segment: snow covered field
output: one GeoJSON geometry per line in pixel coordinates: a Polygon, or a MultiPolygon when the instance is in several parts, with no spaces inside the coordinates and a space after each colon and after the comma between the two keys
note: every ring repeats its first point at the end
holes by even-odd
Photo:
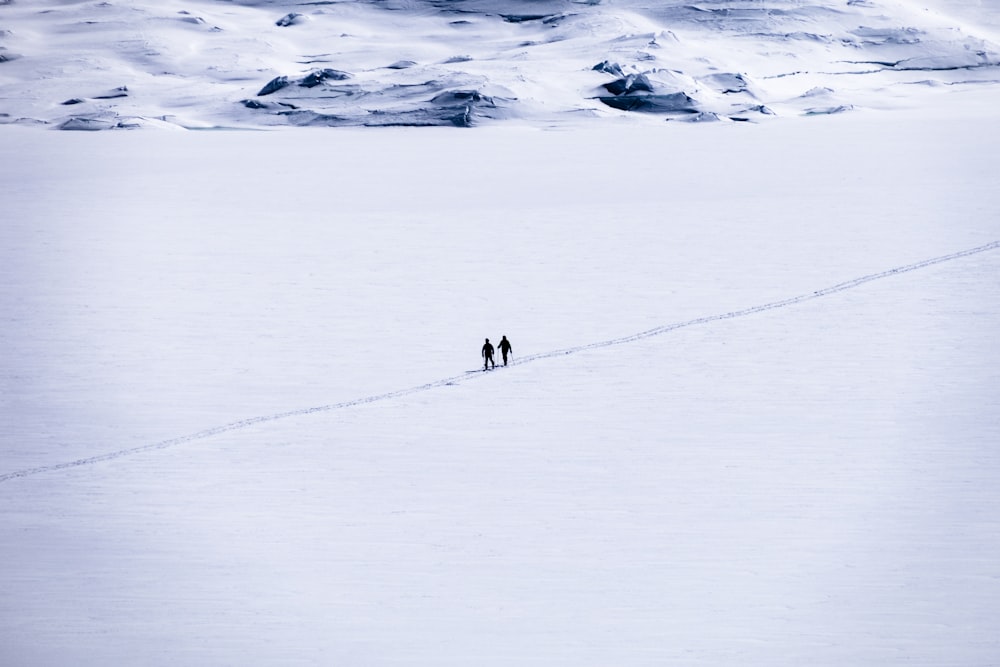
{"type": "Polygon", "coordinates": [[[998,655],[1000,512],[997,403],[1000,249],[986,250],[770,311],[695,325],[630,343],[548,357],[554,351],[775,302],[1000,239],[991,155],[999,148],[987,122],[837,117],[776,125],[547,132],[512,130],[72,135],[12,129],[4,134],[3,391],[0,660],[9,665],[160,664],[992,664],[998,655]],[[514,365],[494,373],[474,372],[483,336],[514,343],[514,365]],[[18,476],[20,472],[118,452],[117,458],[18,476]],[[608,162],[621,146],[642,146],[642,158],[608,162]]]}
{"type": "MultiPolygon", "coordinates": [[[[65,109],[39,103],[70,92],[77,74],[38,79],[27,34],[38,38],[56,26],[26,2],[0,4],[0,37],[20,57],[0,62],[0,665],[994,665],[1000,663],[1000,189],[996,187],[996,66],[922,71],[920,85],[898,81],[829,90],[844,113],[808,114],[808,102],[780,103],[772,88],[758,101],[779,112],[750,122],[678,123],[696,113],[627,113],[577,95],[587,76],[566,60],[576,37],[552,60],[579,78],[571,85],[539,64],[503,118],[477,117],[474,128],[286,128],[282,118],[229,103],[247,94],[185,72],[193,101],[179,123],[165,91],[170,80],[105,60],[78,29],[39,50],[148,81],[147,94],[87,104],[93,122],[105,128],[146,127],[142,132],[50,132],[70,120],[65,109]],[[513,341],[513,366],[484,373],[479,358],[483,337],[513,341]],[[533,81],[566,86],[558,99],[524,94],[533,81]],[[164,127],[269,127],[270,131],[167,132],[164,127]]],[[[233,14],[221,35],[254,33],[248,18],[288,3],[44,3],[51,11],[233,14]]],[[[991,3],[934,3],[963,34],[922,51],[965,51],[966,34],[996,35],[997,15],[991,3]]],[[[396,30],[370,59],[400,58],[408,17],[437,23],[427,3],[397,3],[396,30]]],[[[687,43],[713,44],[712,58],[737,59],[716,32],[734,30],[734,22],[686,27],[687,43]]],[[[328,14],[351,10],[368,30],[377,4],[311,5],[314,16],[287,29],[316,29],[328,14]]],[[[816,34],[839,31],[851,11],[887,18],[906,4],[846,3],[816,34]]],[[[116,24],[111,47],[138,25],[179,54],[176,25],[152,20],[116,24]]],[[[795,69],[803,39],[791,39],[773,68],[795,69]]],[[[502,30],[540,29],[472,14],[468,20],[502,30]]],[[[617,3],[575,6],[613,14],[617,3]]]]}

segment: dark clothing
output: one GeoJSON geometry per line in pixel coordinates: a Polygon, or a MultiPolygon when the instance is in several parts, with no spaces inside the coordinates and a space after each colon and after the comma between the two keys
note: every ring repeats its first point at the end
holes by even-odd
{"type": "Polygon", "coordinates": [[[512,347],[510,343],[506,338],[506,336],[503,336],[501,341],[498,346],[503,358],[503,365],[507,366],[508,359],[508,355],[511,351],[512,347]]]}
{"type": "Polygon", "coordinates": [[[491,365],[495,368],[494,355],[494,346],[487,340],[482,349],[482,355],[484,359],[484,370],[491,365]]]}

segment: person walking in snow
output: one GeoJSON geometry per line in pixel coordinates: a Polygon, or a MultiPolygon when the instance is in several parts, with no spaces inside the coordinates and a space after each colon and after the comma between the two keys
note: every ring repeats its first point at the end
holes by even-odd
{"type": "Polygon", "coordinates": [[[494,347],[490,342],[488,338],[486,338],[485,343],[482,348],[482,355],[484,359],[484,371],[491,365],[495,369],[494,352],[494,347]]]}
{"type": "Polygon", "coordinates": [[[508,362],[508,355],[512,349],[511,343],[507,339],[505,335],[504,335],[498,346],[501,353],[504,367],[508,362]]]}

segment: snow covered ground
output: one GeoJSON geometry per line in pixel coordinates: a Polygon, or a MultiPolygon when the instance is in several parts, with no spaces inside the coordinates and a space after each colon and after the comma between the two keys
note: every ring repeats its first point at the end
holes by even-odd
{"type": "Polygon", "coordinates": [[[891,109],[919,105],[956,91],[997,86],[1000,60],[1000,2],[939,0],[706,0],[699,2],[632,0],[412,0],[292,2],[285,0],[113,0],[109,1],[11,0],[0,3],[0,122],[89,130],[146,127],[262,127],[296,125],[466,125],[513,122],[556,126],[587,118],[659,123],[664,119],[765,121],[773,116],[837,113],[863,108],[891,109]]]}
{"type": "Polygon", "coordinates": [[[527,129],[244,133],[70,135],[9,128],[2,139],[18,160],[4,159],[3,397],[0,660],[8,665],[216,664],[991,664],[998,655],[1000,513],[997,400],[1000,251],[994,248],[759,313],[696,324],[633,342],[556,355],[549,353],[775,302],[1000,240],[991,157],[999,147],[988,121],[842,117],[746,127],[689,126],[552,133],[527,129]],[[481,338],[503,334],[514,343],[514,366],[491,373],[478,372],[481,338]],[[623,146],[642,146],[642,159],[608,161],[623,146]]]}
{"type": "MultiPolygon", "coordinates": [[[[0,45],[19,56],[0,63],[0,184],[0,664],[17,667],[91,665],[989,665],[1000,663],[1000,350],[1000,190],[996,186],[996,66],[839,76],[810,67],[841,60],[842,39],[813,50],[775,30],[812,7],[815,35],[892,23],[954,38],[883,45],[902,58],[964,52],[972,34],[993,54],[998,21],[993,3],[827,3],[773,3],[753,15],[750,43],[731,36],[745,18],[717,13],[711,23],[640,12],[640,3],[575,4],[562,29],[591,16],[593,33],[574,28],[548,60],[526,46],[524,70],[499,46],[549,24],[503,21],[500,3],[461,2],[477,36],[462,43],[424,39],[454,19],[443,3],[16,2],[0,4],[0,45]],[[239,104],[275,76],[308,76],[280,54],[323,52],[319,25],[353,13],[352,33],[389,35],[379,44],[356,41],[352,71],[404,58],[429,64],[436,49],[504,60],[482,79],[513,90],[503,114],[473,113],[475,128],[287,128],[290,118],[239,104]],[[776,115],[735,113],[729,98],[702,95],[693,112],[626,112],[582,94],[612,77],[586,69],[618,16],[682,35],[683,72],[695,80],[721,61],[746,63],[747,80],[810,65],[753,94],[776,115]],[[163,77],[121,48],[139,31],[183,76],[163,77]],[[514,343],[513,365],[484,374],[478,348],[505,335],[514,343]],[[813,102],[790,93],[817,87],[842,114],[809,114],[813,102]],[[98,45],[84,27],[96,11],[115,14],[98,45]],[[308,52],[276,38],[286,30],[316,31],[308,52]],[[138,132],[48,132],[49,127],[146,127],[138,132]],[[752,122],[680,123],[705,112],[752,122]],[[224,41],[207,61],[208,38],[248,40],[248,51],[224,41]],[[130,96],[96,101],[88,95],[121,85],[130,96]],[[268,128],[265,132],[166,132],[195,128],[268,128]],[[282,28],[273,21],[296,11],[310,17],[282,28]],[[767,39],[757,35],[762,17],[778,22],[767,39]],[[768,43],[782,54],[754,59],[768,43]]],[[[429,99],[458,85],[452,79],[431,95],[391,98],[396,118],[448,120],[429,99]]],[[[370,108],[341,107],[342,125],[365,125],[370,108]]],[[[407,68],[368,73],[386,92],[407,68]]]]}

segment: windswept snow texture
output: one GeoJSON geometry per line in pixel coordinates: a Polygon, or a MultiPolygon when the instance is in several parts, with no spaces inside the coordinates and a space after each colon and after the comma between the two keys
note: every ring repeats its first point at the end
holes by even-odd
{"type": "Polygon", "coordinates": [[[707,0],[700,2],[629,0],[371,0],[315,2],[216,0],[112,0],[102,1],[33,0],[0,4],[0,119],[4,122],[77,129],[156,127],[233,127],[378,125],[470,126],[498,122],[560,123],[587,117],[598,119],[629,117],[643,123],[711,118],[750,121],[860,109],[923,105],[940,95],[940,87],[996,89],[999,79],[998,0],[964,4],[943,0],[915,4],[893,0],[707,0]],[[817,88],[829,89],[829,100],[820,108],[804,93],[817,88]],[[127,89],[128,96],[99,93],[127,89]]]}

